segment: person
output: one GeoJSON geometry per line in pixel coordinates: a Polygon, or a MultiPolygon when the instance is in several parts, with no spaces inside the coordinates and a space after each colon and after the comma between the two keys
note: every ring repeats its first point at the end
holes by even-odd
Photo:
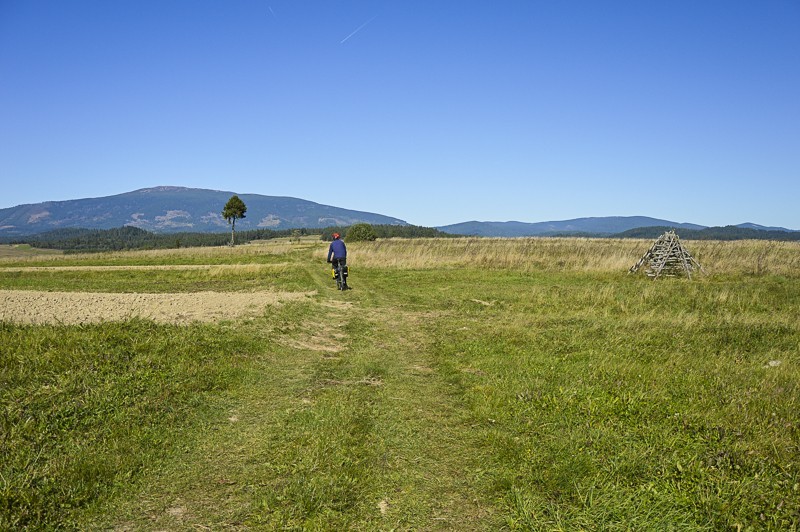
{"type": "MultiPolygon", "coordinates": [[[[338,272],[339,268],[346,267],[346,256],[347,252],[345,243],[342,241],[338,232],[333,232],[333,240],[329,246],[327,262],[332,264],[335,271],[338,272]]],[[[342,289],[347,289],[346,280],[342,289]]]]}

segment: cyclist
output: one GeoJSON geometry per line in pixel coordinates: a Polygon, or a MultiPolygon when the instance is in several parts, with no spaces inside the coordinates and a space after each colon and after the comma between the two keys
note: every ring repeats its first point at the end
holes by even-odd
{"type": "MultiPolygon", "coordinates": [[[[346,268],[346,252],[347,254],[345,243],[342,241],[338,232],[333,232],[333,240],[329,247],[327,261],[328,263],[332,263],[334,269],[338,275],[339,268],[346,268]]],[[[343,290],[348,288],[345,280],[344,284],[342,287],[343,290]]]]}

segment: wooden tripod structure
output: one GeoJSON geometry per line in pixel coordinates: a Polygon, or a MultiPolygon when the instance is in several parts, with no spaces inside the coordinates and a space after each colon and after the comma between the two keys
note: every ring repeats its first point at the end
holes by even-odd
{"type": "Polygon", "coordinates": [[[629,273],[635,273],[643,265],[647,265],[645,272],[649,277],[655,279],[662,275],[669,276],[678,276],[685,274],[690,280],[694,269],[704,272],[701,266],[682,245],[676,233],[671,230],[661,235],[636,264],[629,269],[629,273]]]}

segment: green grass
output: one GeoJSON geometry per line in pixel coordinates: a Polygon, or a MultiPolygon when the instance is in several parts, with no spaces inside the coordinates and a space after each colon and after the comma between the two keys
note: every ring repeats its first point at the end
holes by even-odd
{"type": "Polygon", "coordinates": [[[183,440],[181,431],[201,423],[208,410],[208,400],[241,378],[242,369],[247,363],[247,338],[220,334],[208,327],[157,326],[144,320],[98,326],[62,327],[37,327],[0,324],[0,341],[3,346],[0,385],[3,409],[2,424],[3,484],[0,490],[0,507],[3,511],[0,524],[8,527],[71,526],[70,512],[118,492],[121,486],[140,477],[192,442],[183,440]]]}
{"type": "MultiPolygon", "coordinates": [[[[593,530],[796,530],[800,525],[800,284],[794,276],[730,274],[654,282],[615,271],[532,271],[528,268],[359,266],[357,247],[352,260],[352,292],[336,292],[316,249],[271,255],[271,260],[291,266],[242,274],[236,270],[130,271],[3,272],[0,287],[72,290],[138,291],[151,287],[148,291],[236,290],[268,285],[283,290],[319,290],[316,299],[266,308],[258,319],[178,327],[138,320],[89,326],[0,326],[0,397],[3,459],[0,482],[0,528],[254,529],[593,530]]],[[[261,256],[241,255],[238,260],[258,262],[261,256]]],[[[161,263],[187,263],[172,256],[161,263]]]]}
{"type": "MultiPolygon", "coordinates": [[[[447,337],[437,330],[443,363],[471,409],[496,462],[494,471],[510,513],[506,524],[536,529],[589,527],[600,522],[608,528],[728,528],[742,523],[763,526],[762,515],[778,528],[797,525],[797,398],[796,369],[764,368],[769,360],[796,361],[800,335],[795,325],[752,322],[754,317],[717,319],[704,314],[702,301],[672,295],[673,305],[666,320],[636,318],[637,308],[610,321],[607,304],[590,307],[590,294],[580,291],[562,295],[562,310],[556,316],[547,308],[526,312],[526,323],[502,323],[488,310],[475,309],[476,317],[463,319],[461,329],[447,337]],[[685,326],[673,318],[676,313],[697,325],[685,326]]],[[[729,316],[728,308],[716,310],[729,316]]],[[[509,307],[497,312],[514,313],[509,307]]]]}

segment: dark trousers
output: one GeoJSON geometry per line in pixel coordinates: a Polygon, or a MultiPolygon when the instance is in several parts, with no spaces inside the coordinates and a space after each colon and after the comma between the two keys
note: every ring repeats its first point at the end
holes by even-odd
{"type": "Polygon", "coordinates": [[[336,258],[334,257],[331,262],[334,269],[334,270],[338,271],[339,267],[347,266],[346,265],[346,258],[336,258]]]}

